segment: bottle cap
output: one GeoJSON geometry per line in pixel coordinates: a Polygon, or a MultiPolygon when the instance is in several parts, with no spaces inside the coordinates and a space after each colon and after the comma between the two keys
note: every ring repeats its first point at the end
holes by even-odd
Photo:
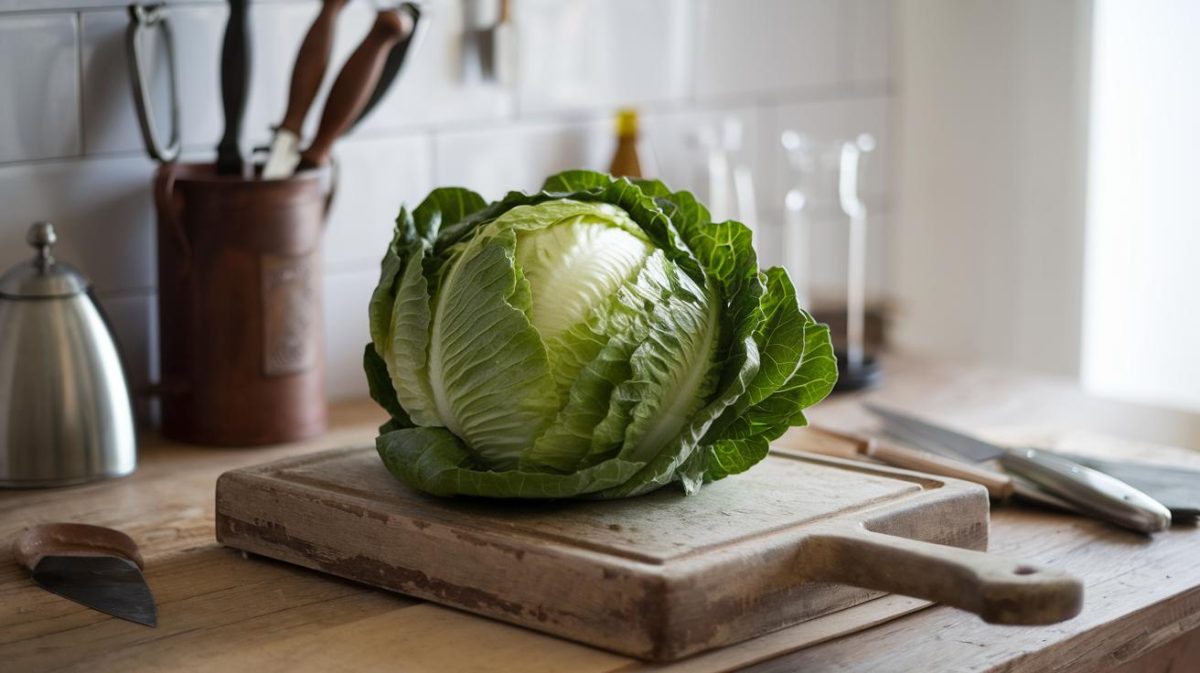
{"type": "Polygon", "coordinates": [[[638,114],[636,109],[630,108],[622,108],[617,111],[616,122],[616,132],[618,136],[636,136],[638,133],[638,114]]]}

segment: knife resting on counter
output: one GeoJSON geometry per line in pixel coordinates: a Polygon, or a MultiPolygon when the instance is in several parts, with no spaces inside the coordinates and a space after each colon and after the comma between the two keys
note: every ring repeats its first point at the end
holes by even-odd
{"type": "Polygon", "coordinates": [[[974,463],[996,460],[1010,473],[1021,480],[1033,483],[1041,490],[1067,503],[1082,513],[1138,532],[1151,533],[1165,530],[1171,524],[1171,513],[1166,507],[1141,491],[1116,478],[1057,455],[1031,448],[1009,449],[945,428],[897,411],[866,403],[864,408],[884,420],[886,431],[916,445],[925,447],[938,446],[974,463]]]}
{"type": "Polygon", "coordinates": [[[1014,489],[1013,480],[1007,475],[968,463],[925,451],[917,450],[866,436],[842,432],[819,426],[810,426],[806,431],[814,434],[819,446],[825,438],[838,444],[838,448],[828,451],[820,450],[816,452],[845,457],[844,447],[852,447],[854,455],[873,459],[891,466],[969,481],[984,486],[992,499],[1002,501],[1012,496],[1014,489]]]}
{"type": "Polygon", "coordinates": [[[152,594],[142,574],[144,562],[135,542],[123,532],[105,527],[75,523],[54,523],[35,526],[18,535],[13,544],[12,552],[14,560],[29,571],[34,582],[45,590],[94,610],[125,620],[152,627],[157,625],[157,608],[152,594]]]}

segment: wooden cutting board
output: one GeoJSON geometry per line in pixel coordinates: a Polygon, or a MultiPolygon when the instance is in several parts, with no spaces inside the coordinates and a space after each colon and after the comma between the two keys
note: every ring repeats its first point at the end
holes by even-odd
{"type": "Polygon", "coordinates": [[[697,496],[685,497],[675,487],[621,501],[508,502],[479,499],[437,499],[411,490],[388,474],[372,447],[335,450],[224,473],[217,482],[216,538],[228,546],[397,591],[640,658],[667,661],[751,638],[894,592],[954,605],[1003,623],[1050,623],[1074,616],[1081,605],[1081,584],[1070,576],[981,553],[988,541],[987,491],[974,484],[796,452],[777,451],[747,473],[705,486],[697,496]]]}

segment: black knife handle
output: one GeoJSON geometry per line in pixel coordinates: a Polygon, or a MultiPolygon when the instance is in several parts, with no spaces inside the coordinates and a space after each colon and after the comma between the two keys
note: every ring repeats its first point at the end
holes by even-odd
{"type": "Polygon", "coordinates": [[[223,135],[217,148],[217,172],[223,175],[243,175],[244,166],[240,145],[242,125],[245,111],[249,79],[250,47],[249,18],[249,0],[228,0],[230,14],[225,28],[220,67],[222,101],[225,125],[223,135]]]}

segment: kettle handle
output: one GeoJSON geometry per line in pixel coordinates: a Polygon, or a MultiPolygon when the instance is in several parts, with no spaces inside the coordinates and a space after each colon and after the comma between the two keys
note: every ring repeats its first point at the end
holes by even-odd
{"type": "Polygon", "coordinates": [[[175,190],[175,183],[177,175],[177,163],[170,162],[160,165],[156,172],[155,181],[155,201],[161,226],[172,233],[181,252],[181,265],[179,272],[185,275],[190,265],[190,246],[182,225],[180,215],[183,205],[175,190]]]}

